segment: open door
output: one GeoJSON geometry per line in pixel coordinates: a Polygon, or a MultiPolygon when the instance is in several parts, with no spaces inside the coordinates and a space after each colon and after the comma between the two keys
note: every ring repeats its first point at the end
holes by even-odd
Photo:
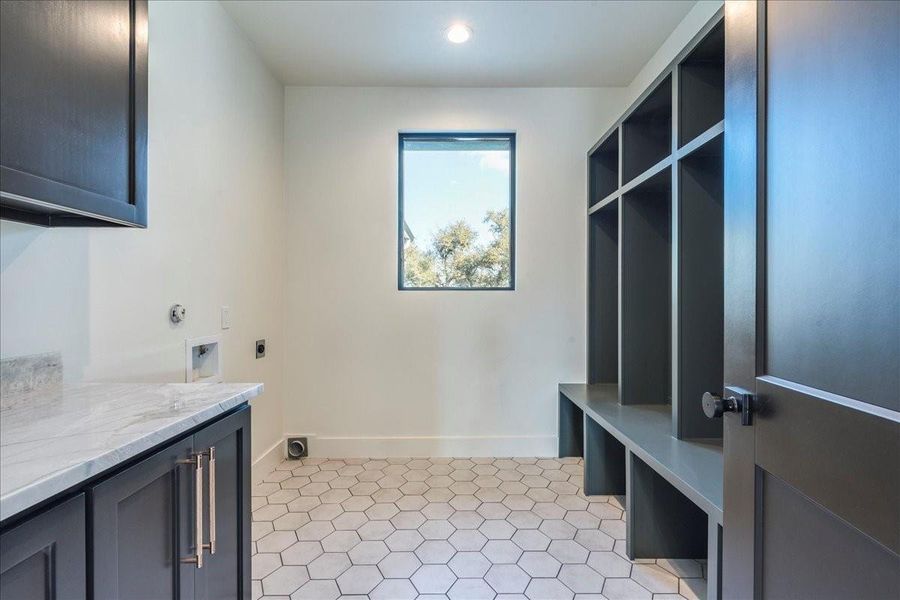
{"type": "Polygon", "coordinates": [[[900,599],[900,2],[841,2],[743,1],[726,4],[725,215],[725,395],[704,400],[713,416],[724,413],[725,474],[724,505],[723,598],[900,599]]]}

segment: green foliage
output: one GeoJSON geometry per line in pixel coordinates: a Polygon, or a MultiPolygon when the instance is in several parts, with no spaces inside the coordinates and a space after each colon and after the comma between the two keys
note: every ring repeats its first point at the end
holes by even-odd
{"type": "Polygon", "coordinates": [[[406,287],[508,287],[510,283],[510,224],[508,210],[488,212],[483,220],[489,227],[491,238],[486,245],[478,244],[478,234],[465,221],[458,221],[439,229],[426,249],[420,249],[415,242],[407,240],[404,245],[404,277],[406,287]]]}

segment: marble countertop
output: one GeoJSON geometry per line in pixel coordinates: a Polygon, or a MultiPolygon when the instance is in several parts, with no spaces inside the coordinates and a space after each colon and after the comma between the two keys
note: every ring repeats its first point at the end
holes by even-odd
{"type": "Polygon", "coordinates": [[[89,384],[66,384],[3,397],[0,407],[0,517],[1,521],[115,466],[120,463],[220,415],[260,394],[263,388],[262,384],[224,384],[218,383],[164,384],[93,383],[89,384]]]}

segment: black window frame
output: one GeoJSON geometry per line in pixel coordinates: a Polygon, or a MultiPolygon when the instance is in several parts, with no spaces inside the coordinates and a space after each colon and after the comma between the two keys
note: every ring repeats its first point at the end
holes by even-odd
{"type": "Polygon", "coordinates": [[[507,131],[455,131],[451,132],[398,132],[398,276],[397,283],[399,291],[515,291],[516,287],[516,140],[516,133],[507,131]],[[509,174],[510,254],[509,285],[502,287],[409,287],[404,284],[404,214],[403,179],[404,172],[403,159],[405,140],[428,141],[467,140],[504,140],[509,142],[510,164],[509,174]]]}

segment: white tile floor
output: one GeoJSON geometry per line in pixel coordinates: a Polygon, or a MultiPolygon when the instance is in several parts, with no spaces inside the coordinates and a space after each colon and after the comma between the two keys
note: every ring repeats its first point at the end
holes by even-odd
{"type": "Polygon", "coordinates": [[[568,599],[668,600],[705,598],[704,563],[691,560],[628,561],[625,555],[625,517],[621,497],[583,495],[583,462],[579,459],[395,458],[387,459],[312,459],[284,462],[253,490],[253,599],[312,599],[361,598],[395,600],[418,598],[563,600],[568,599]]]}

